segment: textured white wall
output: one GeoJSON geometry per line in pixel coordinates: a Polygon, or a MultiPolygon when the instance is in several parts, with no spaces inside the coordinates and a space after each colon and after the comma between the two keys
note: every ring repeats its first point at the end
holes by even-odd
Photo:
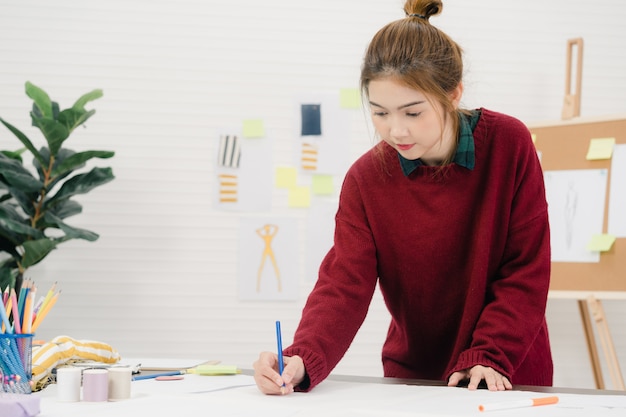
{"type": "MultiPolygon", "coordinates": [[[[38,138],[28,124],[30,102],[23,92],[26,79],[45,89],[66,108],[80,95],[95,88],[104,89],[104,97],[90,104],[97,112],[87,129],[76,132],[68,144],[69,148],[115,150],[116,156],[97,165],[114,167],[115,181],[81,198],[85,211],[69,223],[98,232],[102,236],[96,243],[69,242],[28,273],[43,290],[58,280],[64,292],[37,336],[45,340],[61,334],[111,343],[125,356],[181,357],[215,359],[249,368],[260,350],[275,350],[273,320],[282,319],[284,344],[290,343],[304,300],[312,285],[305,277],[306,209],[289,209],[280,191],[275,191],[270,215],[295,217],[299,222],[301,296],[297,301],[245,302],[237,300],[238,220],[241,214],[216,211],[211,202],[215,172],[216,132],[225,126],[240,126],[243,119],[261,118],[274,141],[274,164],[292,164],[293,96],[301,92],[333,91],[357,86],[361,56],[371,36],[384,24],[402,16],[402,1],[346,0],[265,0],[212,0],[0,1],[0,116],[38,138]]],[[[601,0],[590,3],[579,0],[477,1],[447,0],[443,14],[431,20],[463,45],[466,55],[466,107],[483,106],[514,115],[528,123],[560,119],[564,88],[566,39],[583,36],[585,42],[582,101],[582,116],[609,115],[626,111],[625,2],[617,0],[601,0]]],[[[551,300],[548,310],[556,364],[555,385],[574,387],[594,387],[576,305],[572,300],[551,300]]],[[[360,333],[336,373],[381,375],[379,355],[388,316],[378,295],[360,333]]],[[[621,300],[604,303],[620,360],[626,364],[626,307],[621,300]]],[[[351,160],[373,144],[363,112],[355,111],[350,122],[351,160]]],[[[18,143],[4,128],[0,130],[0,149],[16,149],[18,143]]]]}

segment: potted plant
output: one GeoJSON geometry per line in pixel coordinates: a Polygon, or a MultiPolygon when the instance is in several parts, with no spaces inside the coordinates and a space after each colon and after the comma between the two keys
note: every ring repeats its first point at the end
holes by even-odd
{"type": "Polygon", "coordinates": [[[34,101],[30,115],[33,125],[41,131],[47,145],[37,149],[31,140],[21,131],[0,117],[0,121],[21,143],[22,147],[16,151],[0,151],[0,288],[12,287],[20,289],[25,270],[40,262],[60,244],[72,239],[97,240],[99,236],[91,231],[70,226],[64,219],[82,212],[82,205],[71,198],[87,192],[114,179],[111,168],[95,167],[86,172],[82,169],[91,158],[112,158],[115,152],[98,150],[75,152],[63,146],[73,131],[88,120],[96,111],[84,109],[87,103],[102,96],[102,90],[94,90],[82,96],[69,108],[60,111],[58,103],[52,101],[45,91],[29,82],[25,82],[26,95],[34,101]],[[33,156],[31,169],[26,168],[23,156],[29,153],[33,156]]]}

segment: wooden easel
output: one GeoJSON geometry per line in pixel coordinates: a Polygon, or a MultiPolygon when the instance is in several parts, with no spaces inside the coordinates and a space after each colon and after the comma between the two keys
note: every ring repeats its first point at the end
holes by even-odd
{"type": "Polygon", "coordinates": [[[620,390],[626,390],[615,350],[609,330],[604,311],[601,302],[592,295],[585,299],[578,300],[579,307],[591,361],[595,381],[597,389],[606,389],[603,377],[596,339],[594,333],[594,322],[598,334],[613,386],[613,389],[620,390]]]}
{"type": "Polygon", "coordinates": [[[583,40],[582,37],[568,40],[567,45],[566,79],[565,94],[562,112],[562,119],[565,120],[580,116],[581,98],[582,74],[583,40]],[[572,93],[572,60],[573,50],[576,45],[577,49],[576,82],[576,88],[574,93],[572,93]]]}

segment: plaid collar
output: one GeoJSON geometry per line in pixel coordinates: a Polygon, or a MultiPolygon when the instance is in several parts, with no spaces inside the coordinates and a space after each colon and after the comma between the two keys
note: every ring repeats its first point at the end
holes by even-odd
{"type": "MultiPolygon", "coordinates": [[[[459,118],[460,122],[459,127],[458,145],[452,162],[473,171],[475,163],[475,152],[473,132],[480,117],[480,110],[472,110],[469,114],[459,113],[459,118]]],[[[409,160],[403,157],[398,153],[400,164],[405,176],[409,176],[417,167],[425,165],[420,159],[414,160],[409,160]]]]}

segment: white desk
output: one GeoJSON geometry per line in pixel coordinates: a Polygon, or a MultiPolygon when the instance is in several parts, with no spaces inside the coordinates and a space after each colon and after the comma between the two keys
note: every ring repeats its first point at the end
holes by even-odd
{"type": "Polygon", "coordinates": [[[181,381],[163,381],[147,380],[133,381],[131,398],[125,401],[93,403],[86,402],[62,403],[56,400],[56,385],[51,385],[42,391],[34,394],[41,397],[41,417],[159,416],[164,415],[181,416],[286,416],[290,415],[335,417],[368,416],[481,416],[532,417],[626,416],[626,396],[613,391],[578,390],[551,388],[538,388],[536,392],[519,390],[502,392],[490,392],[485,390],[471,391],[464,388],[452,388],[441,386],[410,385],[404,380],[393,380],[380,378],[340,377],[330,377],[309,393],[296,393],[286,396],[265,396],[257,389],[248,370],[246,374],[227,376],[210,376],[188,375],[181,381]],[[559,392],[560,403],[553,405],[482,413],[478,411],[478,404],[553,395],[559,392]]]}

